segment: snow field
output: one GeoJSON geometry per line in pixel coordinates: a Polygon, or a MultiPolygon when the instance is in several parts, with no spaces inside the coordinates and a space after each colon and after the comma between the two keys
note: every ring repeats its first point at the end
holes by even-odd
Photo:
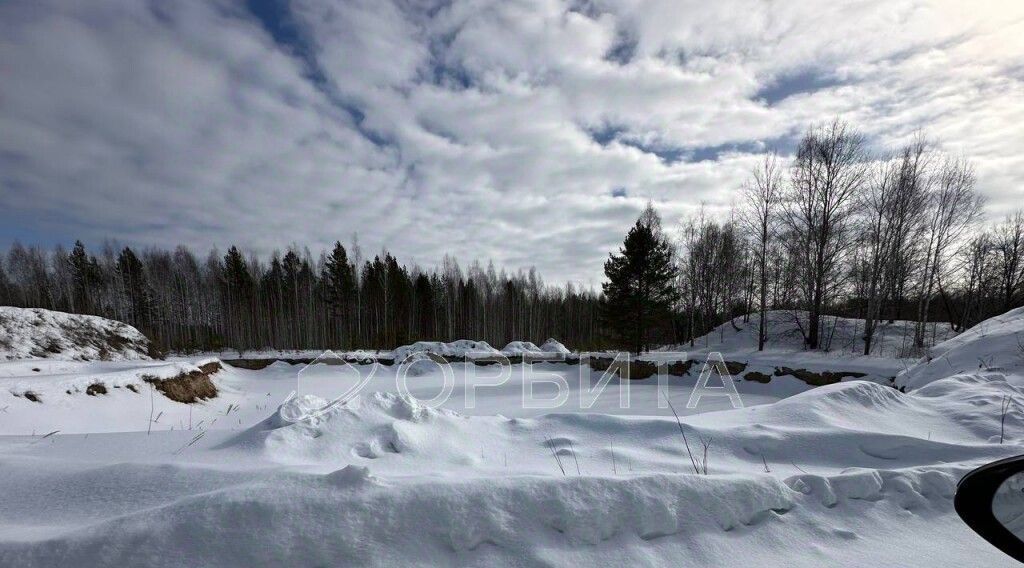
{"type": "MultiPolygon", "coordinates": [[[[1010,566],[956,520],[950,509],[956,480],[974,464],[1011,454],[1015,448],[988,441],[998,428],[998,416],[974,410],[1016,389],[1003,381],[987,380],[973,400],[958,398],[967,377],[954,377],[907,395],[873,383],[857,382],[819,388],[773,405],[688,417],[689,438],[711,438],[710,476],[692,475],[674,418],[564,414],[532,418],[477,417],[431,408],[390,392],[361,396],[316,418],[291,422],[284,407],[244,432],[212,431],[209,439],[176,454],[152,446],[182,447],[190,432],[130,433],[115,438],[63,436],[49,442],[31,438],[6,439],[4,453],[14,466],[3,484],[7,499],[0,559],[6,565],[61,565],[85,559],[159,565],[343,564],[347,565],[442,564],[561,564],[572,560],[725,565],[759,560],[763,565],[862,565],[867,561],[912,565],[958,561],[1010,566]],[[60,486],[61,523],[54,523],[55,500],[46,496],[60,486]],[[568,473],[562,475],[551,449],[559,455],[568,473]],[[96,451],[115,443],[121,453],[96,451]],[[104,462],[133,456],[127,464],[104,462]]],[[[291,403],[316,408],[318,402],[309,398],[291,403]]]]}
{"type": "MultiPolygon", "coordinates": [[[[956,481],[974,466],[1019,453],[1024,439],[1024,410],[1014,403],[1002,417],[1003,402],[1022,399],[1022,374],[1012,349],[1024,313],[1013,313],[934,347],[923,361],[837,354],[805,354],[781,344],[760,355],[743,346],[744,327],[722,349],[724,357],[764,371],[780,365],[818,370],[870,372],[867,378],[813,388],[791,376],[773,377],[770,382],[736,381],[749,406],[735,410],[714,401],[679,419],[657,405],[656,380],[632,381],[637,406],[619,409],[614,388],[586,412],[578,407],[579,387],[561,409],[534,411],[520,408],[524,365],[514,365],[510,383],[481,390],[477,407],[468,410],[464,393],[438,409],[424,404],[442,388],[442,373],[434,364],[408,382],[410,393],[395,392],[396,366],[384,367],[353,399],[325,407],[338,392],[338,366],[314,365],[302,392],[280,404],[297,387],[299,365],[276,363],[258,372],[228,367],[214,375],[219,397],[189,406],[128,389],[146,375],[170,378],[210,360],[84,362],[49,359],[0,363],[0,493],[0,566],[164,565],[347,565],[492,565],[543,566],[585,563],[702,566],[1012,566],[1011,561],[971,532],[951,510],[956,481]],[[111,387],[106,395],[90,396],[79,391],[99,379],[111,387]],[[27,386],[40,391],[41,404],[11,394],[27,386]],[[705,448],[709,475],[694,474],[694,458],[703,461],[705,448]],[[906,393],[889,386],[884,374],[891,372],[906,393]],[[979,357],[991,363],[972,368],[969,360],[979,357]]],[[[584,366],[539,362],[531,371],[561,376],[572,386],[584,366]]],[[[482,348],[481,341],[408,347],[406,356],[482,348]]],[[[682,409],[697,370],[668,384],[677,409],[682,409]]],[[[488,367],[455,366],[458,381],[487,380],[488,367]]],[[[503,350],[533,352],[536,346],[522,341],[503,350]]]]}

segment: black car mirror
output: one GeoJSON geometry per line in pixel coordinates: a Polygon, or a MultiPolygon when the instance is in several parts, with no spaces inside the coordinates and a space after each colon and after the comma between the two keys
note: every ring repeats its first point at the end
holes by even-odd
{"type": "Polygon", "coordinates": [[[980,536],[1003,552],[1024,563],[1024,455],[991,463],[969,472],[958,484],[954,505],[959,516],[980,536]]]}

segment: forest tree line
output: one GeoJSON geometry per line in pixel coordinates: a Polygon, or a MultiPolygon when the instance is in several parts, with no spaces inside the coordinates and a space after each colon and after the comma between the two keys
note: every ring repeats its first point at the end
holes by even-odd
{"type": "Polygon", "coordinates": [[[541,342],[550,336],[584,349],[598,347],[598,294],[575,288],[546,286],[534,270],[509,273],[474,262],[464,270],[454,258],[446,257],[435,271],[402,265],[387,251],[363,261],[357,244],[348,249],[339,242],[315,259],[308,249],[291,248],[265,262],[232,246],[223,254],[213,249],[203,261],[183,246],[171,251],[155,248],[138,251],[106,244],[98,254],[91,254],[80,241],[69,251],[58,246],[53,250],[13,243],[0,264],[0,304],[97,315],[130,323],[148,335],[162,349],[175,351],[272,348],[283,349],[388,349],[417,340],[483,339],[500,348],[510,341],[526,339],[541,342]]]}
{"type": "MultiPolygon", "coordinates": [[[[641,215],[618,253],[613,253],[605,267],[606,314],[621,342],[639,348],[668,343],[690,343],[721,324],[769,310],[788,310],[809,349],[830,350],[829,315],[863,319],[862,353],[871,354],[879,322],[901,320],[915,321],[907,355],[919,355],[929,342],[929,323],[942,322],[957,332],[1024,303],[1024,215],[1019,210],[992,224],[982,224],[983,200],[977,190],[973,167],[966,158],[949,155],[920,135],[905,146],[881,155],[871,153],[864,136],[850,125],[838,120],[807,129],[791,158],[767,153],[740,190],[741,201],[723,218],[700,214],[684,220],[676,233],[666,232],[651,206],[641,215]],[[654,244],[660,242],[675,254],[670,259],[654,244]]],[[[763,317],[757,318],[759,350],[769,339],[763,317]]]]}

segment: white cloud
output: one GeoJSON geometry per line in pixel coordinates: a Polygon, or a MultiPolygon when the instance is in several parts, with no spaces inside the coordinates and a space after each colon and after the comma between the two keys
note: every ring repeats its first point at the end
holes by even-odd
{"type": "Polygon", "coordinates": [[[706,202],[719,210],[728,206],[759,145],[790,139],[809,123],[839,114],[859,124],[879,147],[897,144],[919,128],[974,160],[993,215],[1017,204],[1021,195],[1024,100],[1024,5],[938,1],[776,3],[651,1],[565,3],[552,0],[460,0],[449,3],[291,1],[298,44],[289,44],[233,2],[49,2],[17,0],[0,5],[0,195],[8,218],[56,219],[43,234],[24,235],[25,240],[113,237],[142,245],[184,242],[200,249],[237,242],[262,253],[295,242],[318,247],[357,232],[370,253],[385,245],[404,259],[432,265],[447,251],[464,259],[477,257],[515,268],[535,263],[549,281],[599,282],[601,264],[648,197],[671,219],[706,202]],[[594,141],[586,129],[610,128],[608,140],[594,141]],[[667,162],[644,148],[680,158],[667,162]],[[770,87],[774,101],[758,99],[770,87]]]}

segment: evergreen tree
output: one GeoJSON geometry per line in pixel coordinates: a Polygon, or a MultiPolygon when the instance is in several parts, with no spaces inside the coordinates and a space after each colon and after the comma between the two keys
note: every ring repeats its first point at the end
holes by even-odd
{"type": "Polygon", "coordinates": [[[380,256],[375,256],[372,261],[368,260],[364,263],[361,278],[363,299],[365,312],[364,317],[366,328],[365,338],[370,345],[387,345],[387,331],[386,327],[389,298],[387,288],[386,267],[380,256]]]}
{"type": "Polygon", "coordinates": [[[343,345],[347,347],[353,346],[353,312],[355,305],[357,286],[355,268],[349,261],[346,249],[339,241],[335,243],[333,250],[326,258],[321,279],[323,283],[324,299],[327,305],[332,323],[332,328],[341,334],[343,345]]]}
{"type": "Polygon", "coordinates": [[[434,324],[436,307],[435,309],[434,290],[430,277],[421,272],[417,277],[414,284],[414,304],[418,314],[418,318],[416,322],[415,337],[417,340],[428,339],[434,336],[435,325],[434,324]]]}
{"type": "Polygon", "coordinates": [[[0,305],[7,305],[12,304],[15,300],[13,292],[13,287],[8,278],[4,269],[4,264],[2,254],[0,254],[0,305]]]}
{"type": "Polygon", "coordinates": [[[607,281],[602,285],[605,298],[603,314],[608,325],[631,350],[638,354],[650,345],[653,331],[661,324],[669,323],[671,316],[671,310],[678,297],[675,281],[677,273],[670,244],[660,231],[660,221],[652,206],[648,207],[628,233],[618,254],[611,253],[604,266],[607,281]]]}
{"type": "Polygon", "coordinates": [[[116,264],[116,270],[120,277],[127,303],[129,319],[132,324],[144,330],[149,330],[151,325],[151,316],[153,300],[152,293],[142,263],[130,248],[126,247],[121,251],[116,264]]]}
{"type": "Polygon", "coordinates": [[[226,324],[236,331],[233,338],[234,347],[240,349],[252,346],[253,340],[252,302],[254,283],[247,263],[237,247],[231,246],[225,256],[221,277],[224,312],[223,316],[226,324]]]}
{"type": "Polygon", "coordinates": [[[287,321],[288,339],[287,345],[293,348],[297,346],[300,333],[300,303],[302,296],[302,281],[303,263],[296,251],[289,249],[282,260],[283,274],[284,315],[287,321]]]}
{"type": "Polygon", "coordinates": [[[96,298],[94,292],[100,281],[100,271],[97,260],[86,253],[83,243],[79,240],[75,242],[75,246],[68,256],[72,274],[72,300],[73,310],[79,313],[93,313],[95,309],[94,302],[96,298]]]}
{"type": "Polygon", "coordinates": [[[390,344],[400,345],[406,343],[409,337],[412,285],[406,269],[398,263],[396,258],[390,254],[386,254],[384,259],[386,274],[386,288],[388,296],[387,328],[389,333],[385,340],[390,344]]]}

